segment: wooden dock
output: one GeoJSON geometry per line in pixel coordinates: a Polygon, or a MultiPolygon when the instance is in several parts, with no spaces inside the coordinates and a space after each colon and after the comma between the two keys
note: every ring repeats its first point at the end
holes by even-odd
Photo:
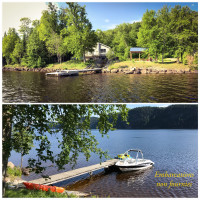
{"type": "Polygon", "coordinates": [[[59,76],[57,77],[62,76],[68,76],[79,75],[79,72],[88,72],[92,71],[97,72],[97,73],[102,71],[102,68],[93,68],[95,69],[90,69],[74,70],[62,70],[54,72],[44,74],[47,76],[59,76]]]}
{"type": "Polygon", "coordinates": [[[97,164],[81,168],[57,174],[50,176],[50,178],[48,179],[41,178],[30,181],[29,182],[38,184],[42,184],[47,185],[52,184],[63,181],[79,176],[87,173],[91,174],[92,172],[103,168],[107,168],[111,166],[115,165],[115,163],[119,160],[117,159],[111,159],[113,160],[108,160],[105,162],[100,163],[102,164],[97,164]]]}

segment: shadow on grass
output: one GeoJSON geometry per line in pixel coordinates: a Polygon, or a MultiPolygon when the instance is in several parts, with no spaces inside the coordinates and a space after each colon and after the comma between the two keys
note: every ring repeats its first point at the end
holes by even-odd
{"type": "MultiPolygon", "coordinates": [[[[154,63],[163,64],[173,64],[177,63],[178,64],[176,61],[165,62],[159,61],[154,63]]],[[[182,64],[181,61],[179,64],[182,64]]]]}

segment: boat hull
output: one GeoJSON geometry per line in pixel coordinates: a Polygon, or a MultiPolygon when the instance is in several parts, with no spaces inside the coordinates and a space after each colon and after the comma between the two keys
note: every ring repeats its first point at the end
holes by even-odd
{"type": "Polygon", "coordinates": [[[123,172],[136,171],[140,171],[148,169],[152,167],[154,165],[152,164],[147,164],[149,165],[139,166],[122,166],[118,168],[123,172]]]}
{"type": "Polygon", "coordinates": [[[129,161],[123,160],[118,161],[115,165],[116,166],[122,171],[124,172],[129,171],[138,171],[145,170],[152,167],[154,164],[155,163],[150,160],[138,159],[138,161],[137,161],[133,159],[126,159],[129,161]]]}

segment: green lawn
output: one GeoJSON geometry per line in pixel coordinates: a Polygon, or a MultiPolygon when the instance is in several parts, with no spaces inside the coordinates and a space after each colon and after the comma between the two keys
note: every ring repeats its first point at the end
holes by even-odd
{"type": "Polygon", "coordinates": [[[8,64],[10,65],[5,65],[2,67],[13,68],[28,68],[26,66],[22,66],[19,64],[13,64],[15,65],[8,64]]]}
{"type": "Polygon", "coordinates": [[[40,190],[36,190],[20,189],[6,189],[5,197],[12,198],[53,198],[51,197],[56,198],[75,198],[78,196],[72,195],[62,194],[54,192],[48,191],[48,192],[40,190]]]}
{"type": "Polygon", "coordinates": [[[50,64],[46,66],[46,68],[55,69],[71,69],[69,70],[74,69],[78,69],[76,70],[81,69],[83,69],[87,67],[90,63],[88,62],[85,63],[81,61],[71,60],[70,61],[64,62],[60,64],[58,63],[50,64]]]}
{"type": "Polygon", "coordinates": [[[113,69],[122,68],[144,68],[142,69],[150,68],[158,70],[167,69],[184,70],[188,71],[190,69],[189,65],[185,65],[181,63],[177,63],[169,59],[164,62],[165,63],[160,62],[156,62],[140,61],[124,61],[112,64],[108,67],[109,70],[113,69]]]}

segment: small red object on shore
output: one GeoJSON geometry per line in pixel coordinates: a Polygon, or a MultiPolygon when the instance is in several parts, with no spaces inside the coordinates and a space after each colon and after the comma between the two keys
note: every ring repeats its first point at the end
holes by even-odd
{"type": "Polygon", "coordinates": [[[52,192],[63,193],[65,189],[61,187],[52,186],[44,185],[37,184],[25,182],[22,183],[25,185],[27,189],[34,190],[41,190],[46,191],[51,190],[52,192]]]}

